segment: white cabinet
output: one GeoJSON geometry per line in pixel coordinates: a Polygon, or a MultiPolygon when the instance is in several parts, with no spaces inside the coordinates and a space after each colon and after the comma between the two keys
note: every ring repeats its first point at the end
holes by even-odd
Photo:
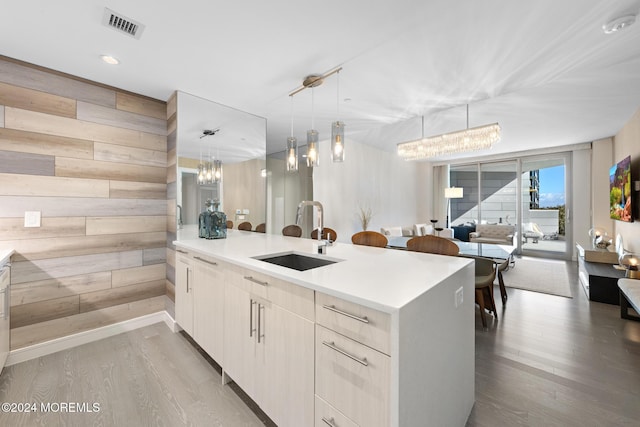
{"type": "Polygon", "coordinates": [[[353,424],[363,426],[388,426],[390,422],[390,388],[391,368],[390,345],[390,315],[353,303],[317,292],[316,297],[317,324],[316,329],[316,382],[315,386],[316,402],[322,402],[316,408],[316,426],[319,420],[333,420],[333,425],[337,426],[353,424]],[[349,421],[338,422],[339,417],[346,417],[349,421]]]}
{"type": "Polygon", "coordinates": [[[224,350],[224,370],[265,412],[278,426],[309,426],[313,424],[314,408],[314,331],[313,314],[314,292],[266,275],[230,265],[226,270],[224,350]]]}
{"type": "Polygon", "coordinates": [[[193,260],[186,252],[179,252],[176,257],[176,273],[175,296],[175,311],[176,321],[184,331],[193,337],[193,305],[194,301],[193,296],[193,270],[192,266],[193,260]]]}
{"type": "Polygon", "coordinates": [[[195,255],[193,263],[193,338],[218,364],[223,365],[223,323],[224,301],[224,264],[206,257],[195,255]]]}
{"type": "Polygon", "coordinates": [[[224,294],[224,267],[220,262],[208,257],[200,255],[191,255],[187,253],[178,253],[176,260],[176,281],[175,296],[176,300],[175,309],[177,323],[218,363],[222,365],[224,294]]]}

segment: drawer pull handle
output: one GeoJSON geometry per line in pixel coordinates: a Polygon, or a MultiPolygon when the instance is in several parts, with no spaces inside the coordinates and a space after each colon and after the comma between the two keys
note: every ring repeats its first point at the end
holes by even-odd
{"type": "Polygon", "coordinates": [[[254,283],[258,284],[262,286],[267,286],[268,284],[269,283],[265,281],[261,281],[256,279],[251,276],[244,276],[244,280],[245,279],[254,283]]]}
{"type": "Polygon", "coordinates": [[[335,423],[333,418],[327,419],[326,417],[322,417],[322,421],[327,425],[331,427],[337,427],[335,423]]]}
{"type": "Polygon", "coordinates": [[[200,257],[196,256],[194,256],[194,259],[196,259],[200,261],[204,262],[211,265],[217,266],[218,264],[215,262],[209,261],[200,257]]]}
{"type": "Polygon", "coordinates": [[[176,249],[177,252],[184,254],[188,254],[188,252],[180,249],[176,249]]]}
{"type": "Polygon", "coordinates": [[[359,363],[364,366],[368,366],[368,363],[366,359],[359,359],[358,357],[354,356],[343,350],[335,346],[334,342],[329,342],[323,341],[322,343],[326,346],[347,357],[359,363]]]}
{"type": "Polygon", "coordinates": [[[343,311],[336,308],[332,305],[323,305],[323,308],[332,311],[350,318],[359,321],[363,323],[369,323],[369,321],[367,317],[360,317],[343,311]]]}

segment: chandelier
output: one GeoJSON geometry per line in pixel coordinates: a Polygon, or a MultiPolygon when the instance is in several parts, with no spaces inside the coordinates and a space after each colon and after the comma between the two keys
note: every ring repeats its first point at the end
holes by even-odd
{"type": "MultiPolygon", "coordinates": [[[[214,160],[209,156],[209,161],[202,161],[202,152],[198,168],[197,181],[200,185],[218,183],[221,181],[222,173],[222,161],[218,159],[214,160]]],[[[220,129],[211,130],[205,129],[199,139],[201,139],[207,136],[214,136],[220,129]]]]}
{"type": "Polygon", "coordinates": [[[484,149],[491,148],[493,144],[499,141],[501,136],[501,129],[498,123],[490,124],[472,128],[468,128],[469,118],[469,109],[467,103],[467,128],[463,130],[453,132],[430,137],[424,137],[424,116],[422,120],[423,137],[417,140],[397,144],[397,151],[399,156],[406,160],[418,160],[427,158],[464,152],[476,151],[484,149]]]}

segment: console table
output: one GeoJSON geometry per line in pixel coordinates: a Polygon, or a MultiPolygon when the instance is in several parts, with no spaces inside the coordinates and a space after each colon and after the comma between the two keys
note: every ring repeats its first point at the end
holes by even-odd
{"type": "Polygon", "coordinates": [[[616,269],[610,264],[586,261],[585,258],[584,250],[580,245],[576,245],[578,252],[578,265],[579,281],[589,300],[616,305],[619,305],[619,292],[617,283],[619,278],[624,278],[625,271],[616,269]]]}

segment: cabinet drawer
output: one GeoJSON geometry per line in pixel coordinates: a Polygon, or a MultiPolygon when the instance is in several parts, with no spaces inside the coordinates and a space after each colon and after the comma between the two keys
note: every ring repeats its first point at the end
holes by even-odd
{"type": "Polygon", "coordinates": [[[289,311],[314,322],[315,318],[315,296],[314,291],[259,272],[230,264],[226,270],[228,271],[227,280],[230,284],[237,286],[253,295],[269,301],[289,311]]]}
{"type": "Polygon", "coordinates": [[[317,292],[316,297],[316,322],[328,328],[384,353],[390,356],[390,315],[361,305],[345,301],[341,299],[317,292]]]}
{"type": "Polygon", "coordinates": [[[390,357],[316,324],[316,395],[325,401],[359,425],[364,426],[387,426],[389,422],[390,357]]]}
{"type": "Polygon", "coordinates": [[[315,420],[314,427],[359,427],[357,424],[319,397],[315,395],[315,420]]]}

